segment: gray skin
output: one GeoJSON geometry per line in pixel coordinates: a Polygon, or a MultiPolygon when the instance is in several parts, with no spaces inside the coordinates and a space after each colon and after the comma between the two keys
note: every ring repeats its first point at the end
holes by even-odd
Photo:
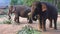
{"type": "Polygon", "coordinates": [[[54,22],[54,27],[55,31],[57,28],[57,24],[58,12],[57,8],[53,5],[49,3],[45,2],[43,2],[37,1],[39,2],[35,2],[32,4],[31,13],[32,11],[32,16],[31,16],[33,20],[37,20],[37,18],[33,18],[37,15],[40,15],[36,17],[39,17],[40,28],[44,31],[46,31],[46,19],[49,19],[50,23],[49,27],[52,28],[52,19],[54,22]],[[46,7],[47,9],[44,13],[41,8],[43,6],[40,4],[44,4],[48,7],[46,7]]]}
{"type": "Polygon", "coordinates": [[[27,18],[28,21],[29,19],[28,23],[32,23],[32,19],[29,17],[28,13],[32,11],[31,10],[30,7],[25,6],[21,5],[17,6],[11,6],[10,5],[9,10],[8,15],[10,20],[11,18],[10,14],[14,13],[15,16],[14,21],[18,23],[20,23],[19,20],[19,16],[25,18],[27,18]]]}

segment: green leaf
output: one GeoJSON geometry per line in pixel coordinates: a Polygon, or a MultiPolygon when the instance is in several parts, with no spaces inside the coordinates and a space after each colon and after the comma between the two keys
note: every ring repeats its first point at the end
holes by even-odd
{"type": "Polygon", "coordinates": [[[24,27],[23,26],[22,30],[19,30],[17,34],[40,34],[42,33],[37,30],[32,28],[34,27],[32,27],[28,25],[24,27]]]}

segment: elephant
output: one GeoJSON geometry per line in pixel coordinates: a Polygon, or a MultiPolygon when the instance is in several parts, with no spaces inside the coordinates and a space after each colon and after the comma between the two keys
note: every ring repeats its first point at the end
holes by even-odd
{"type": "Polygon", "coordinates": [[[30,11],[31,13],[31,8],[27,6],[21,5],[17,5],[19,6],[10,6],[9,8],[8,15],[10,20],[11,18],[10,14],[14,13],[15,16],[14,19],[15,22],[19,23],[19,16],[25,18],[27,18],[28,21],[29,19],[28,23],[32,23],[32,19],[28,16],[31,16],[27,14],[29,14],[30,11]]]}
{"type": "Polygon", "coordinates": [[[49,27],[52,28],[52,21],[54,21],[54,29],[57,30],[57,18],[58,18],[58,10],[57,7],[47,2],[40,2],[40,1],[33,2],[31,6],[31,17],[32,17],[32,20],[37,20],[38,17],[38,20],[39,20],[39,27],[40,27],[40,29],[42,29],[42,31],[46,31],[46,20],[48,19],[50,22],[49,27]],[[37,16],[37,18],[34,17],[37,16]],[[38,15],[38,16],[37,16],[38,15]]]}

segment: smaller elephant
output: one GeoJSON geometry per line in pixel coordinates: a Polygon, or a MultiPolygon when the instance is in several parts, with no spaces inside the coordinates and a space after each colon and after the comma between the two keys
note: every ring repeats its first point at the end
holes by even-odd
{"type": "Polygon", "coordinates": [[[8,15],[10,20],[11,18],[10,14],[14,13],[15,16],[14,21],[18,23],[19,23],[19,16],[22,17],[26,18],[28,18],[26,19],[30,21],[27,23],[32,23],[32,19],[30,18],[28,14],[30,13],[28,12],[32,12],[31,11],[30,7],[25,6],[21,5],[17,6],[11,6],[10,5],[9,10],[8,15]]]}

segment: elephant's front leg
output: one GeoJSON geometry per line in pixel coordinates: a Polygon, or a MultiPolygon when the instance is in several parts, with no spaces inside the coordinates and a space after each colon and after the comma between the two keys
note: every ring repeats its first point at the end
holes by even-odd
{"type": "Polygon", "coordinates": [[[27,18],[28,22],[29,23],[31,23],[29,24],[33,23],[32,18],[30,17],[27,18]]]}
{"type": "Polygon", "coordinates": [[[57,19],[54,19],[54,29],[57,30],[57,19]]]}
{"type": "Polygon", "coordinates": [[[17,19],[15,15],[14,21],[16,22],[16,18],[17,19]]]}
{"type": "Polygon", "coordinates": [[[42,19],[42,30],[45,31],[46,31],[46,19],[42,19]]]}
{"type": "Polygon", "coordinates": [[[17,23],[21,23],[19,21],[19,15],[17,18],[17,23]]]}
{"type": "Polygon", "coordinates": [[[27,19],[29,24],[30,22],[30,24],[33,23],[32,18],[30,13],[29,12],[27,19]]]}
{"type": "Polygon", "coordinates": [[[50,19],[50,23],[49,27],[52,28],[52,19],[50,17],[49,21],[50,19]]]}
{"type": "Polygon", "coordinates": [[[41,32],[42,26],[42,20],[41,16],[38,16],[39,24],[39,29],[41,32]]]}
{"type": "Polygon", "coordinates": [[[20,23],[19,20],[19,16],[15,16],[14,21],[18,23],[20,23]]]}

